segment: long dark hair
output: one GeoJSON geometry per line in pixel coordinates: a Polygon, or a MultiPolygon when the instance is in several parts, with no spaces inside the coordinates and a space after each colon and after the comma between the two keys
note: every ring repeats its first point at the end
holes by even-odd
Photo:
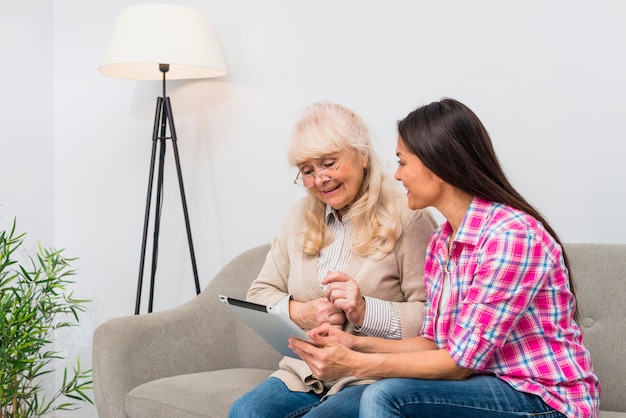
{"type": "Polygon", "coordinates": [[[574,283],[572,278],[568,259],[559,237],[543,216],[512,186],[502,169],[493,147],[489,134],[476,114],[465,105],[453,99],[446,98],[416,109],[398,123],[398,132],[403,142],[421,161],[428,169],[446,182],[472,195],[488,201],[503,203],[526,213],[542,223],[544,227],[562,247],[564,262],[569,274],[570,291],[575,295],[574,283]]]}

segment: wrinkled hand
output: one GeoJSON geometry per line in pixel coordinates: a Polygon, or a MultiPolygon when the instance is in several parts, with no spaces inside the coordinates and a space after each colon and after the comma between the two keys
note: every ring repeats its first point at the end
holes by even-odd
{"type": "Polygon", "coordinates": [[[356,340],[358,337],[353,334],[344,331],[335,327],[330,326],[326,323],[307,332],[308,335],[315,341],[322,341],[325,343],[333,343],[345,346],[351,349],[355,349],[356,340]]]}
{"type": "Polygon", "coordinates": [[[350,348],[341,342],[349,343],[354,336],[344,332],[332,326],[325,324],[308,332],[309,336],[313,339],[317,346],[291,337],[289,341],[289,346],[301,359],[305,361],[311,370],[315,378],[321,380],[331,380],[346,376],[350,376],[354,374],[351,366],[354,353],[350,348]]]}
{"type": "Polygon", "coordinates": [[[339,328],[343,327],[346,320],[346,316],[342,309],[338,307],[325,298],[320,298],[306,302],[300,302],[293,300],[290,301],[289,306],[291,319],[303,329],[312,329],[323,324],[329,324],[339,328]]]}
{"type": "Polygon", "coordinates": [[[322,281],[322,285],[328,285],[325,294],[329,301],[333,303],[338,308],[344,311],[348,320],[352,323],[362,326],[365,316],[365,301],[361,293],[357,282],[351,277],[341,272],[329,272],[322,281]]]}

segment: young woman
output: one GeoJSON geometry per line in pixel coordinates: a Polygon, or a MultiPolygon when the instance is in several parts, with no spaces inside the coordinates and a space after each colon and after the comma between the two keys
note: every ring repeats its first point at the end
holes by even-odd
{"type": "MultiPolygon", "coordinates": [[[[427,210],[409,210],[399,187],[383,173],[381,165],[372,150],[367,127],[361,118],[351,110],[338,104],[319,102],[308,107],[294,128],[289,150],[290,162],[299,169],[295,182],[307,190],[307,195],[288,212],[282,227],[273,241],[266,262],[248,292],[248,300],[278,308],[304,329],[311,329],[324,323],[353,333],[396,339],[416,336],[422,323],[426,295],[424,291],[422,276],[428,238],[437,225],[427,210]]],[[[326,380],[314,375],[303,361],[287,357],[280,362],[279,369],[270,378],[236,401],[230,412],[230,417],[357,417],[360,394],[369,380],[362,380],[350,375],[338,375],[326,380]]]]}
{"type": "Polygon", "coordinates": [[[360,417],[517,417],[522,416],[561,417],[597,417],[599,409],[600,384],[594,373],[589,352],[583,345],[581,331],[576,322],[576,303],[572,279],[569,275],[567,258],[557,236],[547,222],[510,184],[500,166],[487,131],[478,118],[469,108],[455,100],[445,99],[416,109],[398,124],[399,135],[396,151],[400,162],[395,177],[406,187],[409,208],[417,209],[434,206],[447,220],[430,238],[425,267],[425,284],[428,298],[423,326],[419,336],[398,341],[354,336],[323,325],[309,332],[320,348],[297,340],[291,340],[292,349],[304,359],[316,376],[327,380],[340,375],[386,378],[370,385],[361,393],[360,417]]]}

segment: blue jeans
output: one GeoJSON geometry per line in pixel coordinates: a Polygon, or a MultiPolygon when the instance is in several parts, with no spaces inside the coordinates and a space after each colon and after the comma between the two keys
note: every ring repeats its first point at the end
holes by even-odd
{"type": "Polygon", "coordinates": [[[565,416],[551,408],[537,396],[517,391],[497,377],[486,375],[475,375],[464,381],[447,381],[392,378],[381,380],[367,386],[361,397],[359,418],[419,417],[454,418],[460,417],[469,418],[521,417],[564,418],[565,416]]]}
{"type": "Polygon", "coordinates": [[[318,395],[311,392],[291,392],[280,379],[271,377],[264,382],[237,400],[232,407],[229,414],[229,418],[292,418],[300,417],[313,418],[359,418],[359,401],[361,394],[368,385],[359,385],[347,387],[321,401],[324,393],[318,395]]]}

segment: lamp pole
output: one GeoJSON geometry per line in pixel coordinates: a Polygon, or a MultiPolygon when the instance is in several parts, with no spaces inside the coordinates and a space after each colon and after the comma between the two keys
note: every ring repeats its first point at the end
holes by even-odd
{"type": "Polygon", "coordinates": [[[156,160],[157,142],[159,146],[159,151],[154,223],[148,313],[152,313],[153,307],[154,291],[158,257],[158,249],[161,215],[166,145],[166,140],[171,139],[176,167],[189,248],[195,284],[196,294],[200,294],[200,288],[195,255],[181,168],[180,159],[177,144],[177,139],[170,100],[166,95],[166,74],[169,70],[169,64],[159,64],[159,69],[162,74],[162,80],[163,96],[157,98],[155,117],[152,138],[152,147],[148,186],[143,231],[139,272],[135,308],[135,315],[139,314],[140,310],[147,242],[147,238],[151,212],[152,193],[154,188],[154,181],[156,160]],[[167,136],[167,128],[169,123],[170,137],[167,136]]]}

